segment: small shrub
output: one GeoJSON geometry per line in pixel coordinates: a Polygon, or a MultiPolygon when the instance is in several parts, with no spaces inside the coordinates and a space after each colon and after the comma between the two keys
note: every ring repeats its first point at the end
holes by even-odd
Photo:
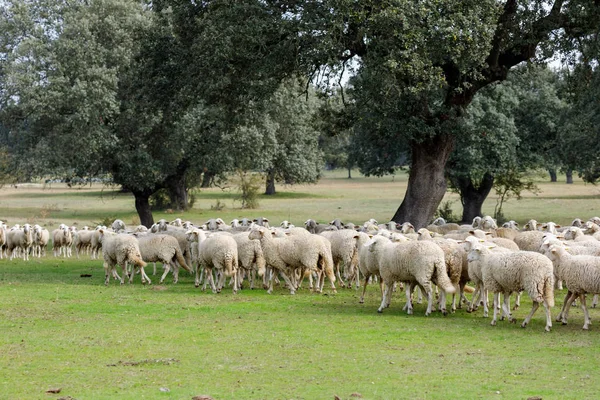
{"type": "Polygon", "coordinates": [[[92,222],[93,227],[101,225],[102,226],[110,227],[112,224],[112,223],[118,218],[114,216],[108,216],[99,221],[95,222],[92,222]]]}
{"type": "Polygon", "coordinates": [[[259,207],[258,198],[260,190],[262,186],[262,176],[244,171],[238,171],[239,182],[238,187],[240,193],[236,200],[241,201],[241,208],[246,209],[255,209],[259,207]]]}
{"type": "Polygon", "coordinates": [[[161,189],[156,192],[150,196],[149,201],[152,210],[165,210],[171,206],[171,201],[169,195],[168,190],[165,189],[161,189]]]}
{"type": "Polygon", "coordinates": [[[441,203],[440,207],[437,209],[434,215],[434,219],[439,217],[443,218],[446,222],[459,222],[460,218],[456,216],[453,212],[452,207],[453,201],[447,201],[442,203],[441,203]]]}
{"type": "Polygon", "coordinates": [[[211,205],[211,210],[217,211],[221,211],[222,210],[226,207],[225,203],[221,202],[218,198],[216,202],[214,205],[211,205]]]}
{"type": "Polygon", "coordinates": [[[140,225],[140,221],[139,216],[135,215],[137,216],[132,217],[131,224],[133,226],[135,226],[140,225]]]}

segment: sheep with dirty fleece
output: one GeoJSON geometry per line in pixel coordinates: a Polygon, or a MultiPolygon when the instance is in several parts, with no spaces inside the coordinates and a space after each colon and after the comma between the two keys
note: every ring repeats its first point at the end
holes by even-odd
{"type": "MultiPolygon", "coordinates": [[[[455,289],[449,279],[447,273],[443,250],[433,242],[427,241],[409,241],[405,242],[386,244],[379,255],[379,265],[380,275],[384,284],[383,300],[377,312],[382,313],[384,308],[389,307],[392,289],[395,282],[406,282],[406,291],[407,303],[405,307],[408,314],[413,314],[411,295],[413,286],[418,284],[427,295],[428,306],[425,315],[431,315],[433,303],[433,292],[432,281],[436,281],[438,286],[447,293],[454,293],[455,289]]],[[[367,241],[366,245],[371,244],[367,241]]]]}
{"type": "Polygon", "coordinates": [[[198,264],[196,270],[195,286],[199,288],[201,281],[200,275],[202,271],[206,271],[205,286],[207,281],[210,283],[213,293],[219,293],[223,288],[226,276],[233,276],[233,294],[237,293],[238,287],[237,281],[238,255],[237,243],[230,235],[220,234],[208,237],[204,231],[196,229],[187,233],[198,237],[192,242],[197,243],[197,250],[198,264]],[[219,279],[218,284],[214,284],[213,269],[216,269],[219,275],[219,279]]]}
{"type": "Polygon", "coordinates": [[[31,226],[28,224],[24,224],[22,228],[14,229],[7,232],[7,252],[10,256],[11,261],[17,252],[23,257],[23,260],[29,260],[29,249],[31,248],[33,241],[33,234],[31,226]]]}
{"type": "Polygon", "coordinates": [[[146,263],[143,261],[139,247],[138,241],[134,236],[123,234],[118,234],[102,229],[98,229],[99,240],[102,244],[104,262],[105,276],[105,285],[108,285],[110,276],[113,272],[122,285],[127,272],[127,264],[132,265],[134,267],[129,279],[129,283],[132,283],[135,273],[135,267],[140,268],[142,283],[151,283],[150,279],[146,274],[144,270],[146,263]],[[119,278],[115,268],[118,264],[122,269],[122,276],[119,278]]]}
{"type": "Polygon", "coordinates": [[[563,281],[568,289],[562,309],[556,319],[564,325],[568,323],[568,315],[570,307],[574,300],[579,298],[584,312],[584,322],[583,329],[588,330],[591,323],[588,309],[586,305],[586,294],[591,293],[591,294],[600,293],[600,257],[590,256],[584,255],[576,256],[569,254],[564,246],[558,245],[552,245],[546,249],[545,253],[553,263],[557,277],[563,281]]]}
{"type": "Polygon", "coordinates": [[[161,234],[137,233],[133,235],[138,239],[139,247],[142,258],[145,262],[161,262],[165,268],[164,272],[160,279],[162,285],[167,274],[173,270],[173,283],[178,283],[179,267],[180,266],[190,273],[193,271],[186,261],[183,256],[177,239],[169,235],[161,234]]]}
{"type": "Polygon", "coordinates": [[[546,322],[545,330],[550,331],[552,324],[550,312],[550,307],[554,307],[554,276],[552,262],[542,254],[530,251],[522,251],[507,253],[492,253],[487,246],[477,245],[473,247],[467,255],[470,262],[480,260],[483,283],[485,288],[494,294],[494,312],[491,324],[496,326],[500,293],[504,293],[504,301],[502,305],[503,315],[507,317],[510,322],[516,322],[510,311],[509,297],[512,292],[526,291],[530,297],[533,303],[532,309],[521,325],[524,329],[541,303],[545,306],[546,322]]]}

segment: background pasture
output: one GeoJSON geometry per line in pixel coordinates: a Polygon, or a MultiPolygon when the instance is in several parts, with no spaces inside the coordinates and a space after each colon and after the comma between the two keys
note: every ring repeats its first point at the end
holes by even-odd
{"type": "MultiPolygon", "coordinates": [[[[165,285],[142,286],[137,276],[134,285],[103,285],[102,261],[48,257],[28,262],[0,260],[0,398],[58,398],[68,396],[79,399],[189,398],[206,393],[217,399],[333,399],[336,394],[341,398],[389,399],[482,398],[594,398],[600,388],[596,375],[600,328],[593,324],[589,332],[582,332],[583,317],[580,308],[573,309],[567,327],[555,324],[551,333],[544,333],[543,313],[539,310],[526,330],[502,320],[495,328],[480,313],[424,316],[425,305],[417,305],[413,316],[403,313],[404,293],[395,293],[391,307],[380,316],[376,312],[380,299],[377,287],[369,286],[365,304],[359,304],[356,290],[338,289],[338,294],[317,295],[302,289],[295,297],[279,287],[272,296],[261,290],[244,290],[234,297],[228,289],[216,296],[193,288],[193,278],[184,272],[175,286],[168,277],[165,285]],[[47,395],[46,389],[61,388],[61,394],[47,395]]],[[[345,179],[345,172],[328,173],[318,185],[278,188],[282,192],[272,199],[261,198],[259,210],[240,210],[231,193],[213,189],[200,191],[194,209],[184,215],[157,213],[154,219],[182,217],[197,223],[218,215],[227,221],[242,216],[268,216],[274,223],[286,219],[298,224],[311,217],[324,222],[337,217],[357,223],[372,217],[385,222],[397,208],[406,184],[405,176],[345,179]],[[227,206],[219,212],[210,209],[218,200],[227,206]]],[[[49,189],[30,187],[0,189],[0,216],[11,224],[29,221],[45,223],[49,228],[62,222],[89,224],[112,215],[131,223],[136,219],[131,196],[100,188],[66,189],[55,184],[49,189]]],[[[542,193],[506,203],[505,216],[523,222],[530,218],[567,223],[575,217],[587,218],[600,213],[598,188],[587,184],[539,183],[542,193]]],[[[526,298],[515,316],[521,322],[532,304],[526,298]]],[[[565,292],[557,292],[556,316],[565,292]]],[[[495,201],[491,198],[483,210],[491,212],[495,201]]],[[[591,310],[592,321],[598,321],[599,310],[591,310]]]]}

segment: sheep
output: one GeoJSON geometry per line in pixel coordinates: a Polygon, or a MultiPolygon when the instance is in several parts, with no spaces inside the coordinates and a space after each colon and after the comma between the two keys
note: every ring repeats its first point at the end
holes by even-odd
{"type": "MultiPolygon", "coordinates": [[[[456,292],[461,292],[459,286],[460,279],[462,275],[463,266],[464,250],[458,243],[443,239],[434,239],[429,231],[425,228],[422,228],[417,231],[419,241],[432,241],[442,249],[444,253],[444,258],[446,266],[446,270],[449,279],[456,292]]],[[[446,301],[445,294],[443,291],[440,297],[440,309],[445,315],[446,311],[446,301]]],[[[451,308],[452,312],[456,312],[456,293],[453,293],[453,299],[451,308]]]]}
{"type": "Polygon", "coordinates": [[[4,224],[1,220],[0,222],[0,259],[4,258],[4,254],[6,247],[7,233],[7,229],[6,224],[4,224]]]}
{"type": "Polygon", "coordinates": [[[183,256],[178,240],[172,236],[164,234],[151,234],[137,233],[133,235],[138,239],[139,248],[142,258],[146,262],[160,262],[164,265],[165,270],[158,283],[162,284],[168,272],[173,271],[173,283],[177,284],[178,280],[179,265],[187,271],[191,273],[192,269],[186,262],[183,256]]]}
{"type": "Polygon", "coordinates": [[[588,330],[591,322],[588,310],[586,304],[586,294],[591,293],[596,294],[600,292],[600,257],[590,256],[576,256],[569,254],[563,246],[557,245],[552,245],[547,249],[545,254],[549,257],[555,267],[556,275],[566,284],[568,291],[560,313],[557,317],[556,321],[562,322],[563,326],[567,324],[569,310],[572,303],[576,298],[580,298],[582,308],[584,312],[584,322],[583,329],[588,330]]]}
{"type": "Polygon", "coordinates": [[[181,218],[176,218],[176,219],[170,222],[170,225],[178,227],[183,227],[183,222],[181,218]]]}
{"type": "Polygon", "coordinates": [[[117,233],[124,232],[126,231],[126,227],[125,223],[121,220],[120,219],[116,219],[112,224],[111,227],[113,231],[117,233]]]}
{"type": "Polygon", "coordinates": [[[7,234],[7,251],[10,256],[11,261],[15,255],[15,250],[20,251],[23,258],[23,260],[29,260],[29,250],[32,245],[33,241],[33,234],[31,226],[28,224],[24,224],[22,228],[18,229],[10,230],[7,234]]]}
{"type": "MultiPolygon", "coordinates": [[[[379,270],[384,286],[381,305],[377,311],[381,313],[385,307],[389,307],[392,288],[395,282],[404,282],[408,284],[406,292],[407,302],[405,308],[408,314],[413,314],[411,295],[413,285],[419,285],[427,295],[428,305],[425,315],[431,315],[433,300],[432,282],[435,281],[439,287],[447,293],[454,293],[455,289],[447,276],[444,254],[440,247],[431,241],[409,241],[398,243],[390,243],[385,245],[379,254],[379,270]]],[[[370,241],[365,245],[371,245],[370,241]]]]}
{"type": "Polygon", "coordinates": [[[453,231],[457,231],[461,228],[458,224],[454,223],[446,223],[440,224],[440,222],[444,221],[443,218],[438,218],[431,224],[426,227],[428,231],[440,234],[446,234],[453,231]]]}
{"type": "Polygon", "coordinates": [[[379,257],[380,253],[385,246],[390,243],[389,239],[381,235],[377,235],[372,237],[372,238],[359,247],[359,269],[365,279],[362,293],[360,297],[359,303],[363,304],[367,285],[371,276],[375,276],[379,278],[381,293],[383,297],[383,282],[381,279],[379,271],[379,257]]]}
{"type": "Polygon", "coordinates": [[[405,234],[412,233],[416,233],[415,227],[409,222],[405,222],[403,223],[402,223],[399,229],[400,233],[405,234]]]}
{"type": "Polygon", "coordinates": [[[520,232],[518,229],[510,227],[506,227],[502,226],[494,231],[496,237],[508,239],[513,241],[520,232]]]}
{"type": "Polygon", "coordinates": [[[485,216],[482,218],[481,225],[481,230],[489,232],[492,231],[496,230],[498,227],[495,220],[490,216],[485,216]]]}
{"type": "Polygon", "coordinates": [[[535,230],[530,231],[524,231],[520,232],[515,236],[514,241],[518,246],[520,250],[525,251],[533,251],[537,252],[543,242],[546,233],[535,230]]]}
{"type": "Polygon", "coordinates": [[[572,240],[578,242],[585,241],[598,242],[598,240],[594,237],[585,235],[582,229],[577,227],[569,227],[568,229],[564,231],[564,236],[565,240],[572,240]]]}
{"type": "Polygon", "coordinates": [[[344,229],[345,225],[340,219],[333,219],[329,224],[329,225],[334,226],[339,230],[340,230],[344,229]]]}
{"type": "Polygon", "coordinates": [[[296,226],[292,224],[289,221],[285,220],[281,222],[280,227],[284,229],[294,228],[296,226]]]}
{"type": "Polygon", "coordinates": [[[308,219],[304,224],[307,231],[313,234],[319,234],[322,232],[332,230],[337,230],[337,228],[333,225],[319,225],[319,223],[312,219],[308,219]]]}
{"type": "Polygon", "coordinates": [[[524,225],[523,229],[526,231],[537,231],[538,229],[538,223],[535,219],[531,219],[524,225]]]}
{"type": "Polygon", "coordinates": [[[519,251],[520,249],[518,245],[514,241],[505,238],[497,237],[490,237],[490,232],[485,232],[481,230],[473,230],[468,233],[479,239],[482,239],[490,243],[492,243],[500,247],[506,248],[512,251],[519,251]]]}
{"type": "Polygon", "coordinates": [[[548,223],[543,223],[540,228],[541,231],[552,233],[552,234],[557,235],[558,233],[558,228],[561,228],[561,226],[553,222],[546,222],[548,223]]]}
{"type": "Polygon", "coordinates": [[[69,257],[69,249],[72,243],[72,233],[68,226],[61,224],[58,228],[54,230],[52,234],[53,242],[53,250],[54,256],[60,256],[61,254],[65,257],[69,257]]]}
{"type": "MultiPolygon", "coordinates": [[[[355,231],[342,229],[337,231],[330,231],[322,232],[321,235],[328,239],[331,243],[331,252],[336,273],[337,279],[339,280],[341,287],[346,287],[346,282],[344,282],[340,273],[340,264],[343,263],[344,267],[344,276],[349,279],[353,280],[356,270],[358,262],[358,250],[357,248],[360,237],[359,233],[355,231]]],[[[349,283],[347,288],[351,288],[351,284],[349,283]]]]}
{"type": "Polygon", "coordinates": [[[39,259],[43,255],[45,256],[46,252],[46,248],[49,241],[49,231],[41,226],[36,224],[33,228],[33,234],[32,241],[33,239],[32,248],[32,255],[35,256],[37,255],[39,259]]]}
{"type": "Polygon", "coordinates": [[[519,228],[519,224],[513,220],[509,220],[511,221],[505,222],[506,223],[502,224],[502,228],[508,228],[516,230],[520,229],[519,228]]]}
{"type": "MultiPolygon", "coordinates": [[[[300,278],[304,276],[304,271],[322,272],[329,278],[333,292],[335,293],[335,277],[333,269],[333,262],[331,252],[331,246],[328,240],[323,237],[306,233],[301,233],[301,229],[296,228],[292,229],[288,236],[283,238],[274,238],[272,232],[263,227],[257,227],[250,232],[249,238],[259,240],[268,265],[278,270],[290,288],[290,293],[294,294],[298,286],[295,281],[295,270],[301,270],[300,278]]],[[[316,291],[321,291],[324,275],[320,276],[316,291]]],[[[268,293],[272,293],[272,281],[271,281],[268,293]]]]}
{"type": "Polygon", "coordinates": [[[100,241],[100,234],[98,231],[101,229],[108,229],[104,226],[98,225],[93,232],[90,243],[91,258],[94,259],[98,259],[99,257],[99,252],[102,247],[102,243],[100,241]]]}
{"type": "Polygon", "coordinates": [[[571,226],[578,227],[583,227],[583,222],[580,218],[576,218],[572,221],[571,226]]]}
{"type": "Polygon", "coordinates": [[[196,270],[195,286],[200,287],[200,273],[202,268],[206,273],[206,279],[210,283],[213,293],[220,293],[224,285],[225,277],[230,275],[233,279],[233,293],[236,294],[238,289],[237,277],[238,261],[238,249],[236,241],[231,236],[221,234],[208,237],[204,231],[200,230],[195,230],[190,233],[197,236],[197,240],[198,246],[197,250],[198,258],[198,264],[196,270]],[[216,269],[219,274],[219,282],[215,285],[213,274],[213,269],[216,269]]]}
{"type": "Polygon", "coordinates": [[[129,235],[112,233],[103,228],[98,229],[99,240],[102,245],[104,262],[105,278],[105,285],[108,285],[111,272],[119,279],[121,284],[124,284],[124,279],[127,272],[127,264],[133,265],[134,270],[129,277],[129,283],[132,283],[135,272],[135,267],[140,268],[142,283],[146,283],[151,284],[151,280],[145,273],[144,268],[147,264],[143,260],[140,251],[138,241],[135,237],[129,235]],[[122,276],[119,278],[115,268],[118,264],[122,269],[122,276]]]}
{"type": "Polygon", "coordinates": [[[175,237],[178,241],[182,253],[187,265],[192,265],[190,244],[188,238],[187,231],[183,229],[174,226],[168,225],[164,219],[160,219],[158,223],[153,225],[150,230],[151,233],[160,233],[169,235],[175,237]]]}
{"type": "Polygon", "coordinates": [[[232,236],[235,241],[236,241],[238,250],[238,260],[239,270],[238,283],[241,289],[243,276],[241,276],[242,270],[243,270],[249,275],[250,289],[254,289],[254,275],[257,271],[259,276],[265,276],[266,261],[259,241],[250,239],[248,233],[240,233],[232,236]]]}
{"type": "Polygon", "coordinates": [[[263,217],[258,217],[253,220],[254,224],[268,228],[270,228],[269,221],[267,218],[263,217]]]}
{"type": "Polygon", "coordinates": [[[479,229],[481,228],[482,218],[481,216],[477,216],[475,217],[474,217],[472,222],[471,227],[475,229],[479,229]]]}
{"type": "MultiPolygon", "coordinates": [[[[484,312],[483,317],[488,317],[488,300],[487,291],[484,286],[483,281],[481,261],[477,260],[469,260],[467,255],[467,270],[469,279],[475,286],[475,290],[473,294],[472,300],[469,304],[467,310],[468,313],[475,311],[480,303],[483,302],[484,312]]],[[[482,243],[486,245],[493,252],[501,252],[508,253],[513,251],[506,248],[497,246],[491,242],[487,242],[482,238],[478,238],[474,236],[471,236],[466,238],[463,244],[463,247],[467,253],[476,245],[482,243]]]]}
{"type": "Polygon", "coordinates": [[[485,246],[477,244],[468,252],[468,261],[481,261],[482,276],[484,287],[494,293],[494,312],[491,325],[496,326],[500,293],[504,293],[503,316],[507,316],[509,322],[516,322],[510,312],[509,299],[510,293],[522,290],[527,291],[533,303],[532,309],[521,325],[524,329],[541,303],[545,306],[546,322],[545,330],[550,331],[552,324],[550,312],[550,307],[554,307],[554,278],[552,262],[542,254],[530,251],[522,251],[507,253],[493,253],[485,246]]]}
{"type": "Polygon", "coordinates": [[[76,253],[77,258],[79,258],[80,253],[85,250],[89,250],[92,246],[92,238],[96,232],[94,231],[85,230],[77,232],[73,240],[73,246],[75,247],[76,253]]]}

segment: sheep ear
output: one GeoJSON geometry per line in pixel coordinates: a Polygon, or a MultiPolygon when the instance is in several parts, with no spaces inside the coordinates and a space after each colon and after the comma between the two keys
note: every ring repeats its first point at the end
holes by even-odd
{"type": "Polygon", "coordinates": [[[556,228],[561,228],[561,225],[556,225],[556,228]]]}
{"type": "Polygon", "coordinates": [[[475,231],[474,230],[470,230],[469,233],[473,235],[475,234],[475,231]]]}

